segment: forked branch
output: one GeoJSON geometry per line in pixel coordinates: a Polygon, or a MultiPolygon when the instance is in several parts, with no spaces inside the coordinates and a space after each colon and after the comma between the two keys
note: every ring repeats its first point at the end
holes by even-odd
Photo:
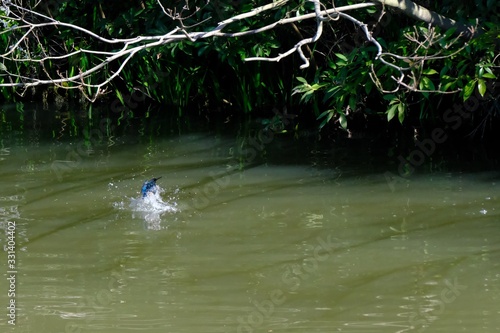
{"type": "Polygon", "coordinates": [[[59,21],[24,6],[17,2],[2,0],[0,11],[0,23],[7,27],[1,34],[7,34],[13,43],[0,55],[0,76],[3,80],[0,87],[29,87],[43,85],[57,85],[66,89],[94,88],[96,93],[88,99],[93,100],[105,91],[105,86],[120,74],[126,65],[139,51],[185,40],[195,42],[202,39],[216,37],[233,38],[261,33],[281,25],[312,19],[316,19],[316,29],[314,35],[297,42],[294,47],[275,57],[266,58],[260,57],[249,57],[245,61],[278,61],[296,52],[303,61],[301,68],[309,67],[309,61],[302,51],[304,45],[316,42],[321,38],[324,24],[339,19],[349,20],[361,29],[367,41],[376,46],[375,59],[399,72],[400,76],[394,79],[400,87],[409,87],[403,82],[408,68],[403,68],[395,64],[393,60],[402,56],[383,52],[382,46],[371,34],[366,24],[345,12],[375,6],[379,4],[394,6],[398,3],[398,7],[419,19],[429,16],[429,20],[449,26],[455,23],[451,20],[445,20],[439,16],[427,12],[419,6],[415,7],[412,1],[380,0],[340,7],[335,7],[332,1],[332,8],[322,8],[321,0],[307,0],[314,4],[314,12],[284,18],[270,24],[239,32],[225,32],[224,29],[235,23],[283,6],[289,0],[278,0],[232,17],[222,21],[209,31],[193,31],[199,24],[188,26],[184,25],[184,19],[193,16],[200,8],[190,9],[186,6],[180,12],[167,8],[158,0],[158,5],[166,16],[177,22],[178,26],[167,33],[161,35],[139,36],[132,38],[106,38],[78,25],[59,21]],[[55,54],[39,41],[43,30],[52,28],[71,31],[102,44],[113,45],[114,51],[106,51],[74,47],[63,54],[55,54]],[[93,59],[100,59],[75,75],[65,75],[59,72],[55,78],[45,70],[44,64],[53,61],[63,61],[75,56],[85,54],[97,56],[93,59]],[[17,72],[19,63],[42,66],[45,77],[28,77],[17,72]],[[96,74],[114,62],[118,63],[117,68],[113,74],[99,82],[95,82],[96,74]]]}

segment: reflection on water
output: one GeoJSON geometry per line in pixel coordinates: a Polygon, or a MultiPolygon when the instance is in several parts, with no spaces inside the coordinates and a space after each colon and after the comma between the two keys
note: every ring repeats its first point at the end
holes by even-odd
{"type": "MultiPolygon", "coordinates": [[[[210,134],[187,134],[131,144],[130,138],[118,137],[112,147],[95,145],[91,154],[76,146],[77,159],[55,173],[52,162],[62,160],[78,143],[39,142],[35,148],[22,143],[2,147],[0,228],[5,229],[8,221],[17,221],[17,330],[27,332],[117,332],[130,331],[163,332],[409,332],[497,331],[500,326],[500,277],[499,172],[448,172],[422,173],[389,184],[385,172],[394,172],[394,164],[376,164],[366,156],[356,156],[354,163],[336,150],[290,146],[276,136],[251,163],[235,154],[242,140],[210,134]],[[163,176],[159,193],[145,201],[139,197],[143,181],[159,174],[163,176]]],[[[9,300],[3,283],[0,301],[4,310],[9,300]]],[[[5,253],[0,266],[5,277],[7,270],[5,253]]],[[[2,332],[10,328],[6,321],[0,321],[2,332]]],[[[2,231],[0,239],[4,246],[6,238],[2,231]]]]}

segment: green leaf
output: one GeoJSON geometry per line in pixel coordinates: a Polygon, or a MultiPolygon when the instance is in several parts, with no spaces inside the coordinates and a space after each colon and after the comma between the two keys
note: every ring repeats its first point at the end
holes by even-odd
{"type": "Polygon", "coordinates": [[[383,99],[388,101],[392,101],[392,100],[396,99],[396,96],[393,94],[387,94],[383,96],[383,99]]]}
{"type": "Polygon", "coordinates": [[[307,103],[311,98],[313,96],[314,90],[308,90],[310,91],[306,91],[302,96],[300,100],[301,104],[303,102],[307,103]]]}
{"type": "Polygon", "coordinates": [[[323,87],[326,84],[321,84],[315,83],[317,84],[314,84],[309,88],[315,91],[323,87]]]}
{"type": "Polygon", "coordinates": [[[317,119],[319,120],[321,118],[325,118],[321,123],[319,126],[320,129],[324,127],[332,118],[334,114],[335,111],[332,109],[324,111],[317,119]]]}
{"type": "Polygon", "coordinates": [[[392,119],[395,115],[397,108],[399,104],[393,104],[387,111],[387,118],[388,122],[392,120],[392,119]]]}
{"type": "MultiPolygon", "coordinates": [[[[342,89],[341,86],[333,86],[326,91],[325,96],[323,99],[323,102],[325,102],[327,101],[338,94],[339,93],[340,93],[342,89]]],[[[335,99],[338,99],[336,96],[335,99]]]]}
{"type": "Polygon", "coordinates": [[[443,76],[447,73],[450,68],[450,66],[449,68],[446,64],[441,70],[440,73],[440,77],[443,78],[443,76]]]}
{"type": "Polygon", "coordinates": [[[465,101],[473,94],[477,80],[475,79],[470,81],[465,85],[464,89],[463,100],[465,101]]]}
{"type": "Polygon", "coordinates": [[[438,74],[438,72],[436,70],[432,69],[427,69],[423,71],[422,74],[427,75],[431,75],[438,74]]]}
{"type": "Polygon", "coordinates": [[[482,79],[478,79],[478,90],[481,96],[484,97],[484,95],[486,92],[486,84],[484,80],[482,79]]]}
{"type": "Polygon", "coordinates": [[[422,90],[422,94],[427,100],[429,97],[429,90],[435,90],[434,84],[433,83],[428,77],[424,76],[422,76],[420,81],[419,84],[419,89],[422,90]]]}
{"type": "Polygon", "coordinates": [[[398,118],[401,124],[403,123],[405,116],[405,108],[403,104],[404,103],[400,103],[397,108],[398,110],[398,118]]]}
{"type": "Polygon", "coordinates": [[[401,102],[399,98],[396,98],[392,100],[389,102],[389,105],[397,104],[401,103],[401,102]]]}
{"type": "Polygon", "coordinates": [[[446,82],[448,83],[444,84],[441,90],[442,91],[446,91],[451,87],[453,88],[456,84],[456,82],[454,81],[450,81],[452,82],[446,82]]]}
{"type": "Polygon", "coordinates": [[[198,56],[202,56],[205,52],[207,50],[208,50],[210,45],[206,44],[208,45],[203,46],[199,48],[197,54],[198,56]]]}
{"type": "Polygon", "coordinates": [[[348,63],[348,58],[342,54],[338,53],[335,54],[339,59],[335,61],[336,65],[340,67],[343,67],[347,65],[348,63]]]}
{"type": "Polygon", "coordinates": [[[346,56],[340,53],[335,53],[336,56],[342,60],[346,62],[348,62],[348,60],[346,56]]]}
{"type": "Polygon", "coordinates": [[[308,84],[307,80],[305,78],[301,77],[296,77],[297,80],[305,84],[308,84]]]}
{"type": "Polygon", "coordinates": [[[317,121],[318,120],[324,117],[329,113],[333,111],[334,110],[327,110],[323,112],[317,117],[317,121]]]}
{"type": "Polygon", "coordinates": [[[427,77],[422,77],[420,82],[419,85],[420,89],[423,90],[435,90],[435,87],[433,82],[427,77]]]}
{"type": "Polygon", "coordinates": [[[342,128],[345,130],[347,129],[347,120],[345,114],[343,112],[339,112],[339,122],[342,128]]]}
{"type": "Polygon", "coordinates": [[[487,72],[489,73],[484,73],[482,77],[485,78],[492,79],[496,79],[497,77],[492,73],[487,72]]]}
{"type": "Polygon", "coordinates": [[[116,92],[117,97],[123,106],[124,105],[125,105],[123,97],[119,90],[115,90],[116,92]]]}

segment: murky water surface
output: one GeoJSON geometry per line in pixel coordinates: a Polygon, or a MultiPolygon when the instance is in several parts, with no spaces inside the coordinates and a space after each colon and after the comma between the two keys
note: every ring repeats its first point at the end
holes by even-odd
{"type": "Polygon", "coordinates": [[[363,143],[325,149],[261,132],[252,146],[252,140],[207,132],[160,135],[125,132],[115,136],[95,131],[95,141],[78,132],[72,139],[69,124],[60,134],[27,126],[19,133],[4,128],[0,157],[1,244],[5,251],[1,253],[0,330],[18,332],[452,332],[499,332],[500,320],[500,173],[490,169],[471,173],[459,169],[416,173],[408,178],[398,174],[397,157],[361,155],[363,143]],[[159,176],[159,192],[145,201],[139,198],[142,181],[159,176]],[[9,246],[15,222],[15,261],[8,262],[9,246]],[[10,300],[15,300],[15,326],[9,324],[10,300]],[[15,278],[15,296],[8,293],[12,274],[15,278]]]}

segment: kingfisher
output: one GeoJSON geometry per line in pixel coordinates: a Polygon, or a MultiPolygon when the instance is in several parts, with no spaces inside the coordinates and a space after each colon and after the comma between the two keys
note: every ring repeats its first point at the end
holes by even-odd
{"type": "Polygon", "coordinates": [[[153,178],[144,182],[141,189],[142,198],[144,198],[149,194],[147,193],[151,193],[155,194],[157,189],[156,181],[163,177],[161,177],[161,176],[157,178],[153,178]]]}

